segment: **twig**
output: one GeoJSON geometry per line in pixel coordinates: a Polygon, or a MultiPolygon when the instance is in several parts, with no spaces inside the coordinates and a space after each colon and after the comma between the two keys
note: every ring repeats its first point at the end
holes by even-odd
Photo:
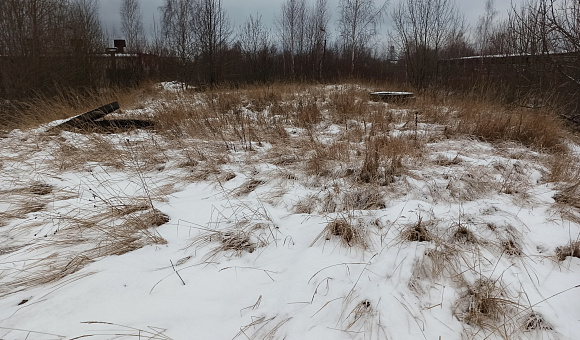
{"type": "Polygon", "coordinates": [[[185,285],[186,285],[184,281],[177,270],[176,269],[173,263],[172,264],[172,260],[170,260],[170,262],[172,266],[173,269],[182,282],[184,286],[185,285]]]}

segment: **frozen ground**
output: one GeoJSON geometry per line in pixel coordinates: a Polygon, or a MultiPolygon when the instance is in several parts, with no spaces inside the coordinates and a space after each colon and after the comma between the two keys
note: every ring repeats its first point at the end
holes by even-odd
{"type": "MultiPolygon", "coordinates": [[[[44,129],[11,132],[0,143],[0,339],[265,339],[580,339],[580,258],[562,255],[562,250],[580,239],[579,208],[555,203],[560,187],[546,181],[545,155],[514,143],[492,144],[468,138],[428,138],[420,159],[410,160],[403,174],[396,175],[388,185],[352,184],[347,166],[333,165],[332,176],[321,177],[298,171],[302,154],[276,151],[280,146],[266,142],[253,144],[251,153],[241,147],[224,151],[221,142],[186,140],[177,143],[150,130],[106,135],[67,132],[47,133],[44,129]],[[207,154],[193,161],[189,155],[191,150],[207,154]]],[[[347,124],[321,123],[316,128],[321,144],[330,144],[344,137],[347,124]]],[[[288,127],[290,141],[310,138],[305,129],[288,127]]],[[[420,136],[439,132],[438,126],[418,124],[420,136]]],[[[410,134],[402,124],[390,131],[394,135],[410,134]]],[[[177,92],[174,83],[163,87],[177,92]]]]}

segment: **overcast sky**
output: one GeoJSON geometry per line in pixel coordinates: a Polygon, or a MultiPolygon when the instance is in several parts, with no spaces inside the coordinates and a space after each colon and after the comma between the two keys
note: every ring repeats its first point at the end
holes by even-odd
{"type": "MultiPolygon", "coordinates": [[[[222,0],[222,3],[226,10],[230,18],[233,27],[237,29],[239,25],[243,24],[246,19],[249,15],[258,13],[262,16],[263,22],[267,25],[273,26],[273,20],[279,11],[284,0],[222,0]]],[[[121,30],[119,10],[122,0],[99,0],[102,20],[104,25],[111,34],[111,38],[123,38],[121,30]]],[[[455,0],[460,9],[464,14],[471,27],[475,26],[478,18],[483,12],[485,7],[485,0],[455,0]]],[[[144,19],[144,26],[147,33],[151,30],[154,16],[157,21],[160,15],[158,9],[162,4],[164,0],[140,0],[142,14],[144,19]]],[[[504,16],[511,6],[511,2],[507,0],[495,0],[495,6],[500,15],[504,16]]],[[[327,0],[332,13],[331,22],[335,23],[338,18],[336,14],[339,0],[327,0]]],[[[390,14],[385,18],[384,29],[385,35],[390,21],[390,14]]],[[[397,4],[399,0],[391,0],[389,4],[388,13],[397,4]]],[[[522,0],[511,0],[515,3],[520,3],[522,0]]],[[[307,2],[313,3],[313,0],[307,0],[307,2]]]]}

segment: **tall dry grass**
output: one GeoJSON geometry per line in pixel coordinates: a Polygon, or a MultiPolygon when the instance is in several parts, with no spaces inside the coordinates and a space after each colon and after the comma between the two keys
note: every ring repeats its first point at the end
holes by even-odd
{"type": "Polygon", "coordinates": [[[421,102],[421,116],[428,122],[437,123],[445,125],[447,135],[467,135],[476,137],[488,142],[509,141],[514,141],[537,150],[545,150],[558,152],[566,149],[564,144],[569,137],[569,131],[559,117],[557,113],[547,108],[535,109],[520,107],[509,107],[491,99],[483,100],[467,96],[462,96],[455,98],[448,98],[444,106],[432,99],[421,102]]]}
{"type": "Polygon", "coordinates": [[[153,93],[152,88],[153,84],[148,84],[136,89],[131,89],[109,88],[96,90],[76,91],[61,90],[57,95],[51,96],[40,94],[26,101],[13,101],[0,104],[0,128],[5,130],[18,128],[21,129],[32,128],[55,120],[68,118],[91,110],[95,108],[115,101],[119,102],[121,108],[131,107],[144,100],[153,93]]]}

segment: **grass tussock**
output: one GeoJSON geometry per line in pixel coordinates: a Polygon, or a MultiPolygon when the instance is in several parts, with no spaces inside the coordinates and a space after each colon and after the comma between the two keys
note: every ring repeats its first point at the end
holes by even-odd
{"type": "Polygon", "coordinates": [[[457,275],[460,270],[459,262],[457,257],[458,249],[454,247],[441,246],[436,248],[427,249],[424,254],[425,256],[416,259],[413,265],[411,278],[408,283],[408,287],[419,296],[429,291],[430,289],[428,282],[438,282],[442,276],[453,277],[457,275]]]}
{"type": "Polygon", "coordinates": [[[37,182],[32,184],[31,184],[28,190],[31,194],[41,196],[47,195],[52,193],[54,187],[50,185],[45,183],[37,182]]]}
{"type": "Polygon", "coordinates": [[[316,97],[311,100],[313,101],[308,101],[304,102],[299,100],[296,114],[297,124],[295,125],[302,127],[308,127],[320,122],[322,119],[322,115],[318,106],[316,97]]]}
{"type": "Polygon", "coordinates": [[[251,241],[250,236],[242,231],[238,231],[234,232],[226,232],[218,234],[218,239],[221,244],[219,248],[220,251],[232,251],[239,256],[244,252],[252,253],[256,249],[256,245],[251,241]]]}
{"type": "Polygon", "coordinates": [[[526,331],[549,330],[553,330],[553,326],[548,322],[545,319],[541,314],[536,312],[532,312],[526,317],[522,328],[526,331]]]}
{"type": "Polygon", "coordinates": [[[417,222],[417,223],[408,226],[402,231],[401,236],[403,240],[411,242],[429,242],[433,240],[433,237],[427,228],[432,223],[427,223],[423,222],[421,216],[417,222]]]}
{"type": "Polygon", "coordinates": [[[498,327],[503,323],[508,322],[513,319],[520,305],[510,300],[506,290],[499,285],[496,281],[485,279],[480,279],[470,286],[457,302],[455,308],[455,314],[461,321],[470,325],[500,333],[500,335],[505,332],[498,327]]]}
{"type": "Polygon", "coordinates": [[[249,194],[254,191],[261,185],[265,184],[266,182],[262,180],[252,179],[250,179],[242,184],[241,186],[236,189],[235,190],[235,196],[244,196],[249,194]]]}
{"type": "Polygon", "coordinates": [[[405,160],[419,156],[421,151],[421,147],[416,140],[403,135],[395,137],[391,136],[369,137],[365,145],[364,156],[364,160],[358,177],[359,181],[366,183],[376,183],[384,186],[392,183],[406,171],[405,160]]]}
{"type": "Polygon", "coordinates": [[[576,242],[571,242],[566,246],[557,247],[556,250],[556,254],[557,258],[559,261],[563,261],[568,257],[573,257],[580,258],[580,241],[574,241],[576,242]]]}
{"type": "Polygon", "coordinates": [[[548,181],[556,183],[575,183],[580,177],[580,161],[577,156],[575,156],[569,152],[565,151],[558,152],[555,152],[548,156],[546,163],[549,172],[548,181]]]}
{"type": "Polygon", "coordinates": [[[203,256],[202,261],[210,262],[218,259],[223,256],[229,257],[234,256],[241,256],[246,253],[252,253],[258,249],[269,245],[277,240],[278,228],[272,221],[268,213],[263,207],[257,208],[246,205],[241,202],[239,202],[230,207],[232,209],[230,217],[226,217],[226,212],[221,211],[217,212],[217,220],[208,223],[208,228],[201,228],[200,234],[193,238],[188,248],[195,248],[195,251],[204,247],[210,247],[210,250],[203,256]]]}
{"type": "Polygon", "coordinates": [[[466,227],[460,224],[456,227],[454,232],[453,233],[452,238],[453,242],[459,243],[462,244],[475,244],[477,243],[477,239],[473,232],[466,227]]]}
{"type": "Polygon", "coordinates": [[[523,255],[523,252],[521,246],[516,242],[510,239],[511,240],[502,241],[501,244],[502,252],[509,255],[514,256],[519,256],[523,255]]]}
{"type": "Polygon", "coordinates": [[[345,219],[337,219],[328,223],[321,233],[316,238],[312,243],[311,246],[315,244],[319,240],[323,237],[326,241],[336,238],[344,245],[348,247],[357,247],[363,249],[367,249],[367,243],[365,237],[364,225],[362,223],[354,224],[351,223],[345,219]]]}
{"type": "Polygon", "coordinates": [[[207,230],[198,236],[193,238],[189,247],[194,247],[197,249],[207,246],[212,246],[212,249],[203,257],[202,261],[210,262],[215,260],[222,256],[230,257],[233,256],[237,257],[241,256],[245,253],[252,253],[259,248],[264,247],[275,241],[275,226],[268,222],[257,222],[249,220],[243,220],[224,230],[207,230]]]}
{"type": "Polygon", "coordinates": [[[204,259],[210,261],[224,254],[227,256],[241,256],[244,252],[253,253],[258,246],[252,236],[251,230],[231,229],[233,230],[219,231],[210,231],[192,239],[191,246],[197,248],[210,245],[214,245],[212,250],[208,252],[204,259]]]}
{"type": "Polygon", "coordinates": [[[294,207],[295,212],[310,214],[316,212],[325,214],[366,210],[376,210],[386,208],[385,199],[385,192],[380,188],[370,185],[359,185],[349,188],[340,189],[340,186],[336,185],[333,188],[319,195],[315,194],[311,194],[299,199],[294,207]]]}

